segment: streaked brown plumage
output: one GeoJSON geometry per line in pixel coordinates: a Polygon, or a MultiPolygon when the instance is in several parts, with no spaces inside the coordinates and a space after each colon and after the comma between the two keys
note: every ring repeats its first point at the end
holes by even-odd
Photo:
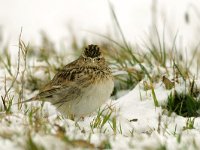
{"type": "Polygon", "coordinates": [[[71,115],[80,117],[91,113],[96,110],[109,98],[114,86],[113,82],[113,78],[110,69],[106,63],[104,59],[98,46],[96,45],[89,45],[83,52],[83,54],[76,60],[72,62],[65,66],[62,70],[58,72],[50,82],[40,91],[38,95],[26,101],[38,100],[50,102],[55,105],[60,112],[65,115],[71,115]]]}

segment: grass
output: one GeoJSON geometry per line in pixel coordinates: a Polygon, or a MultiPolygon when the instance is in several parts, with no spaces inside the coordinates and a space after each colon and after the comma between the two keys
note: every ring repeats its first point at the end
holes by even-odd
{"type": "Polygon", "coordinates": [[[176,90],[174,94],[173,95],[172,92],[168,98],[167,109],[168,109],[170,113],[174,112],[178,114],[179,115],[186,117],[196,117],[200,116],[200,113],[199,115],[198,111],[200,108],[200,99],[194,97],[189,94],[183,93],[177,93],[176,90]]]}
{"type": "Polygon", "coordinates": [[[185,130],[190,129],[194,129],[194,124],[195,118],[188,118],[186,123],[186,127],[185,125],[183,129],[185,130]]]}
{"type": "MultiPolygon", "coordinates": [[[[196,83],[194,79],[190,80],[188,77],[188,73],[187,76],[186,76],[181,73],[180,72],[179,68],[178,71],[182,78],[185,84],[185,89],[186,90],[181,92],[177,92],[174,88],[174,91],[168,96],[167,105],[166,107],[170,114],[173,112],[184,117],[199,117],[200,115],[199,111],[200,109],[200,99],[199,95],[200,93],[196,83]],[[189,84],[190,85],[186,85],[188,82],[189,84]]],[[[178,81],[175,81],[173,85],[173,87],[175,87],[178,81]]],[[[169,80],[168,82],[170,82],[169,80]]]]}
{"type": "Polygon", "coordinates": [[[122,132],[120,128],[120,127],[119,125],[119,130],[118,129],[116,118],[115,110],[109,107],[105,107],[105,108],[101,110],[99,108],[97,115],[90,124],[90,126],[93,133],[94,129],[100,129],[101,132],[106,133],[107,131],[107,127],[104,128],[105,124],[107,123],[109,124],[111,129],[112,129],[114,134],[115,134],[119,131],[119,133],[123,133],[122,132]]]}

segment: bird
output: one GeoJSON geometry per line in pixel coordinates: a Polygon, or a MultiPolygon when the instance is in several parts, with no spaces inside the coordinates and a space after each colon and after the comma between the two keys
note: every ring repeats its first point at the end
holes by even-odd
{"type": "Polygon", "coordinates": [[[104,57],[103,57],[101,49],[96,45],[91,44],[86,47],[85,48],[79,58],[63,67],[61,70],[56,73],[52,80],[43,87],[36,96],[22,102],[38,101],[49,102],[54,105],[61,114],[72,118],[76,117],[80,118],[89,115],[95,111],[110,98],[114,87],[114,83],[112,74],[111,69],[108,65],[104,57]]]}

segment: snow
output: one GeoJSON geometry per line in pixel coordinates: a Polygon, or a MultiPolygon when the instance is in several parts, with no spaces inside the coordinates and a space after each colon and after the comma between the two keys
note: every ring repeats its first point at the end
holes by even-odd
{"type": "MultiPolygon", "coordinates": [[[[195,118],[194,129],[184,129],[188,118],[185,118],[174,113],[170,116],[160,107],[155,107],[152,97],[151,90],[144,91],[143,87],[143,80],[136,87],[123,96],[116,100],[109,100],[106,105],[102,106],[102,109],[108,105],[110,105],[115,109],[114,114],[110,117],[112,118],[116,117],[117,121],[117,130],[115,134],[109,123],[105,124],[102,129],[95,128],[92,130],[90,125],[96,115],[89,116],[77,122],[67,119],[57,112],[54,106],[49,103],[45,103],[43,109],[39,111],[32,121],[34,122],[30,124],[29,115],[23,114],[23,111],[15,112],[9,115],[2,114],[0,133],[2,146],[0,146],[1,149],[22,149],[27,145],[23,141],[28,139],[27,132],[30,132],[33,141],[46,149],[63,149],[72,148],[74,147],[59,137],[66,135],[69,139],[84,140],[90,139],[90,143],[94,144],[97,147],[101,145],[103,141],[109,141],[113,149],[147,149],[145,148],[155,149],[164,146],[168,149],[181,149],[185,147],[188,148],[200,148],[198,141],[200,140],[199,132],[200,126],[200,117],[195,118]],[[37,132],[33,130],[37,130],[37,122],[33,120],[37,119],[43,122],[42,124],[38,123],[39,128],[37,132]],[[181,138],[180,144],[177,139],[180,134],[181,138]],[[17,143],[21,143],[21,147],[19,144],[16,148],[17,143]],[[106,133],[102,132],[106,128],[106,133]],[[41,130],[46,127],[46,130],[41,130]],[[118,130],[120,126],[121,131],[118,130]],[[195,145],[191,144],[195,142],[195,145]]],[[[166,105],[166,100],[171,90],[166,90],[160,81],[155,87],[155,92],[160,105],[166,105]]],[[[39,103],[31,102],[27,108],[34,107],[40,107],[39,103]]],[[[185,86],[185,83],[181,82],[174,88],[180,89],[185,86]]],[[[29,114],[30,110],[28,110],[28,114],[29,114]]],[[[13,111],[18,111],[14,109],[13,111]]]]}

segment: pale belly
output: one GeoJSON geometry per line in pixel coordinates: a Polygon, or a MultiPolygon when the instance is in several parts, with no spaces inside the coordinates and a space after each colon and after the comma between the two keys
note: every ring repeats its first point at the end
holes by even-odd
{"type": "Polygon", "coordinates": [[[108,80],[106,80],[103,82],[96,84],[94,84],[90,86],[85,89],[84,90],[83,94],[79,96],[76,100],[67,102],[57,109],[63,114],[66,115],[70,115],[70,114],[80,117],[87,115],[93,112],[98,110],[99,107],[103,104],[109,99],[111,94],[113,90],[114,84],[112,79],[108,80]]]}

